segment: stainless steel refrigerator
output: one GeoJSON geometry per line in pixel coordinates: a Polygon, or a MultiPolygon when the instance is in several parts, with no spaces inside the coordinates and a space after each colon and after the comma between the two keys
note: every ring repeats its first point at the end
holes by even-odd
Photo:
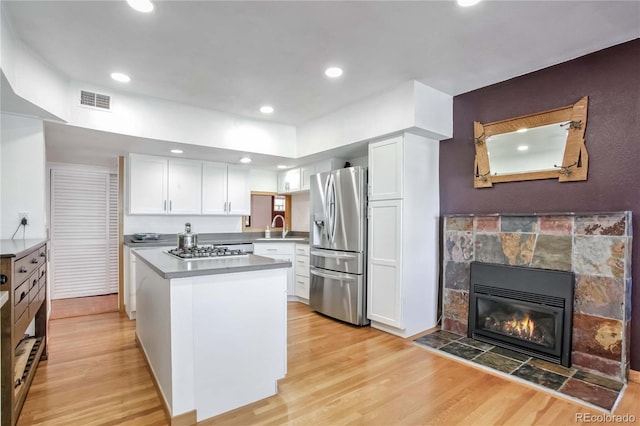
{"type": "Polygon", "coordinates": [[[311,175],[310,194],[310,291],[309,301],[311,308],[328,316],[357,325],[364,325],[369,323],[366,317],[366,263],[367,169],[362,167],[352,167],[311,175]]]}

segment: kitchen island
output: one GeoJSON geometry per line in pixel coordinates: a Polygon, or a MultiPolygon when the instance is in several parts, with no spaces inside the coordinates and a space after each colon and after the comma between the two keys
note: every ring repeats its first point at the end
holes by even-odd
{"type": "Polygon", "coordinates": [[[286,345],[287,341],[286,322],[286,272],[292,263],[249,254],[243,256],[192,260],[187,261],[172,257],[160,248],[144,248],[131,251],[138,260],[136,264],[136,287],[137,307],[136,338],[144,353],[173,423],[192,424],[277,393],[277,380],[285,377],[287,366],[286,345]]]}

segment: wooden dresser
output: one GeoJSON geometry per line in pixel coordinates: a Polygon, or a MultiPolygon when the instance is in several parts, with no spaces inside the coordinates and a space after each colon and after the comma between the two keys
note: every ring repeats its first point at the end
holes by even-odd
{"type": "Polygon", "coordinates": [[[47,244],[45,240],[33,239],[29,240],[0,240],[0,291],[8,291],[8,301],[2,306],[0,319],[1,335],[0,347],[1,425],[16,425],[22,407],[39,362],[47,357],[46,339],[47,333],[47,292],[46,288],[47,274],[47,244]],[[34,327],[28,327],[33,321],[34,327]],[[29,337],[24,337],[28,331],[29,337]]]}

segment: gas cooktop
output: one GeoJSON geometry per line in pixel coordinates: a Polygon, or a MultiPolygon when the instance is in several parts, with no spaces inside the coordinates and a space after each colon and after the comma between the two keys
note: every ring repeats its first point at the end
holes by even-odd
{"type": "Polygon", "coordinates": [[[165,253],[183,260],[197,260],[206,259],[223,258],[248,256],[248,253],[240,249],[229,249],[229,247],[209,245],[205,245],[201,246],[197,246],[192,248],[176,248],[165,251],[165,253]]]}

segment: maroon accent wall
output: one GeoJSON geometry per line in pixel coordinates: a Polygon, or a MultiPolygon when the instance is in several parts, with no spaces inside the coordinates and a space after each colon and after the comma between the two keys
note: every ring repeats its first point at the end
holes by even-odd
{"type": "MultiPolygon", "coordinates": [[[[440,192],[441,214],[488,213],[519,213],[633,211],[633,228],[640,231],[640,38],[632,41],[596,52],[564,63],[454,97],[453,108],[453,138],[440,142],[440,192]],[[588,181],[561,183],[552,179],[522,182],[498,183],[491,188],[475,189],[473,185],[473,169],[475,150],[473,142],[473,120],[486,123],[542,111],[573,104],[583,96],[589,96],[588,117],[585,139],[589,157],[588,181]]],[[[633,241],[632,266],[633,288],[632,300],[631,369],[640,370],[640,233],[633,241]]]]}

